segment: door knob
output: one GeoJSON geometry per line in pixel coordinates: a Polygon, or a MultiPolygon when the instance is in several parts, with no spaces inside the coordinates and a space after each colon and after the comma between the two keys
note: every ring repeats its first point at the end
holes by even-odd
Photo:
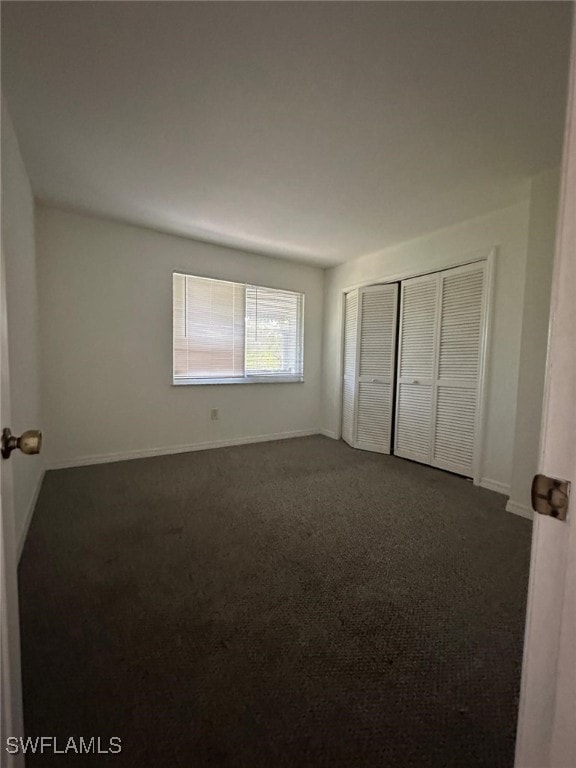
{"type": "Polygon", "coordinates": [[[19,438],[12,434],[10,428],[4,428],[2,432],[1,443],[1,454],[4,459],[8,459],[14,449],[18,449],[27,455],[34,455],[40,452],[42,441],[42,433],[38,430],[26,430],[19,438]]]}

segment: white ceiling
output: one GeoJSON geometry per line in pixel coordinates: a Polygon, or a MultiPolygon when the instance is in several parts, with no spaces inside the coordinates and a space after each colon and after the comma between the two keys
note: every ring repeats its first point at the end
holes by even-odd
{"type": "Polygon", "coordinates": [[[308,3],[2,2],[2,83],[36,195],[42,200],[208,241],[329,266],[518,200],[526,191],[527,178],[560,162],[570,29],[570,3],[554,2],[312,2],[308,3]]]}

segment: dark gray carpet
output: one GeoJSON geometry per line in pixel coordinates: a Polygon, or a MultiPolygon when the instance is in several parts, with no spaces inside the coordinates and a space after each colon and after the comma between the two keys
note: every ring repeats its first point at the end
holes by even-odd
{"type": "Polygon", "coordinates": [[[118,757],[34,757],[28,765],[91,765],[272,768],[285,766],[431,768],[512,767],[531,530],[530,522],[504,512],[504,497],[473,486],[464,479],[403,460],[354,450],[320,436],[50,472],[46,477],[20,567],[25,716],[28,735],[120,736],[124,750],[118,757]]]}

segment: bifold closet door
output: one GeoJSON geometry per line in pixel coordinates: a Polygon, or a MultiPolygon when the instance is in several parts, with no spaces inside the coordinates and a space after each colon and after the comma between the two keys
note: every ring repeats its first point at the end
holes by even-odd
{"type": "Polygon", "coordinates": [[[478,430],[477,425],[484,316],[484,264],[474,264],[440,273],[440,298],[441,304],[434,416],[434,437],[432,449],[432,464],[437,467],[468,476],[474,476],[476,447],[478,430]]]}
{"type": "Polygon", "coordinates": [[[484,284],[485,264],[481,262],[405,281],[402,286],[395,438],[395,452],[398,456],[422,462],[466,476],[473,477],[477,450],[477,426],[484,316],[484,284]]]}
{"type": "Polygon", "coordinates": [[[355,448],[384,453],[391,453],[392,411],[395,361],[398,290],[397,283],[363,288],[346,295],[344,354],[343,419],[343,438],[355,448]]]}
{"type": "Polygon", "coordinates": [[[439,302],[439,277],[435,274],[402,281],[396,411],[395,430],[395,454],[401,457],[431,464],[432,418],[435,372],[436,342],[439,302]]]}

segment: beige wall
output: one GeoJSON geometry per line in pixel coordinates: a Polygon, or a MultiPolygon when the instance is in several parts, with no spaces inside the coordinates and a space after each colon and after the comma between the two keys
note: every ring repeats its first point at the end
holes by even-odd
{"type": "Polygon", "coordinates": [[[220,444],[319,431],[323,297],[322,269],[246,253],[89,216],[37,206],[37,234],[41,303],[42,376],[46,421],[46,454],[50,467],[197,448],[220,444]],[[172,386],[172,271],[208,276],[305,292],[305,383],[172,386]],[[210,421],[210,408],[219,408],[220,420],[210,421]]]}
{"type": "Polygon", "coordinates": [[[519,377],[514,447],[514,460],[511,483],[510,499],[507,508],[511,511],[532,517],[530,495],[531,481],[537,470],[548,335],[551,283],[555,241],[559,190],[559,170],[553,170],[533,178],[531,186],[529,224],[519,369],[519,377]]]}
{"type": "MultiPolygon", "coordinates": [[[[41,428],[38,356],[38,309],[34,231],[34,204],[30,185],[20,153],[18,143],[7,109],[7,104],[2,102],[2,247],[5,264],[7,321],[9,338],[8,351],[10,371],[11,417],[9,426],[16,435],[28,428],[41,428]]],[[[17,451],[12,454],[16,538],[21,549],[43,474],[43,456],[25,456],[17,451]]]]}
{"type": "Polygon", "coordinates": [[[518,204],[399,245],[349,262],[326,272],[323,365],[323,406],[322,425],[327,434],[338,435],[340,427],[341,393],[341,324],[342,292],[351,286],[383,281],[413,274],[420,274],[451,266],[469,255],[485,254],[496,245],[497,251],[494,279],[494,295],[491,336],[489,344],[483,456],[481,470],[482,484],[503,493],[509,493],[512,471],[516,417],[516,401],[519,369],[528,228],[529,204],[528,200],[518,204]]]}

